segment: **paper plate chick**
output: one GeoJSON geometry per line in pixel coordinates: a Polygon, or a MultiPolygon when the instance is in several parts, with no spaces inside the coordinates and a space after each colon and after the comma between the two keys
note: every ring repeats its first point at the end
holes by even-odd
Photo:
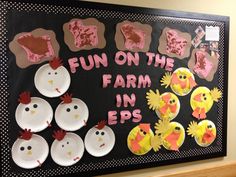
{"type": "Polygon", "coordinates": [[[214,101],[217,102],[218,102],[219,98],[223,97],[222,96],[222,92],[217,88],[212,88],[214,89],[210,90],[206,87],[201,86],[201,87],[196,88],[193,92],[190,99],[190,104],[193,110],[193,114],[192,112],[193,117],[197,118],[198,119],[205,119],[206,117],[206,113],[210,110],[213,105],[214,101]]]}
{"type": "Polygon", "coordinates": [[[127,140],[128,147],[130,151],[136,155],[143,155],[149,152],[152,148],[151,143],[151,139],[154,135],[152,129],[151,131],[150,124],[148,123],[140,123],[140,124],[132,129],[129,134],[127,140]]]}
{"type": "Polygon", "coordinates": [[[162,78],[160,82],[161,82],[161,86],[165,86],[166,89],[169,85],[171,87],[172,91],[176,94],[180,96],[184,96],[188,94],[192,89],[192,88],[196,86],[197,84],[195,81],[194,75],[191,73],[189,69],[183,67],[176,69],[172,74],[169,72],[167,72],[162,78]]]}
{"type": "Polygon", "coordinates": [[[160,150],[162,146],[168,150],[177,151],[179,151],[179,149],[182,145],[185,139],[185,131],[183,127],[180,123],[176,122],[169,122],[169,120],[165,119],[161,120],[159,120],[158,123],[155,124],[155,126],[156,132],[155,130],[155,135],[151,140],[151,146],[152,146],[154,151],[156,152],[160,150]]]}
{"type": "Polygon", "coordinates": [[[159,118],[163,119],[165,118],[171,120],[175,118],[178,114],[180,109],[180,103],[178,98],[175,94],[168,92],[166,92],[160,95],[159,90],[155,90],[157,91],[155,92],[151,90],[146,94],[147,102],[149,109],[150,109],[155,111],[159,118]]]}
{"type": "Polygon", "coordinates": [[[196,142],[199,146],[206,147],[213,143],[216,137],[216,129],[215,125],[212,121],[208,120],[204,120],[198,123],[194,121],[190,122],[190,123],[187,130],[188,135],[191,135],[189,136],[194,137],[196,142]]]}

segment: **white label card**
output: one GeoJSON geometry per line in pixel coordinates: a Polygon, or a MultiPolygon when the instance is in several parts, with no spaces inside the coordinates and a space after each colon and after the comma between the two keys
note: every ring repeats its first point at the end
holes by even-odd
{"type": "Polygon", "coordinates": [[[219,35],[220,31],[218,26],[215,27],[211,26],[206,26],[205,29],[205,40],[208,41],[219,41],[219,37],[220,37],[219,35]]]}

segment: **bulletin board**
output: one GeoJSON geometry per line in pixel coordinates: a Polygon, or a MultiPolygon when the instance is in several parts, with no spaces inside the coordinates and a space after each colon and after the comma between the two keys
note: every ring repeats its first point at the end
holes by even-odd
{"type": "Polygon", "coordinates": [[[229,17],[134,7],[74,1],[64,2],[59,0],[55,1],[24,0],[26,1],[0,1],[0,53],[1,85],[0,90],[1,138],[1,150],[2,174],[7,177],[16,176],[22,177],[29,176],[37,177],[42,176],[68,176],[75,174],[82,176],[90,176],[130,170],[226,156],[228,60],[229,17]]]}

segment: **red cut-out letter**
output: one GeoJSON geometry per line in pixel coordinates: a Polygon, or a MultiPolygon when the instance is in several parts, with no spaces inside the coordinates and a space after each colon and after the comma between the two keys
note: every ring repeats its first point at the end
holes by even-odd
{"type": "Polygon", "coordinates": [[[153,59],[155,55],[154,53],[148,52],[145,54],[148,56],[148,60],[147,65],[151,65],[153,61],[153,59]]]}
{"type": "Polygon", "coordinates": [[[121,51],[118,51],[115,56],[115,60],[116,64],[120,65],[124,65],[126,62],[126,57],[127,57],[125,52],[121,51]]]}
{"type": "Polygon", "coordinates": [[[128,62],[128,66],[131,66],[132,64],[132,63],[137,66],[139,65],[139,55],[136,51],[136,54],[135,52],[133,56],[131,52],[128,52],[127,55],[128,62]]]}
{"type": "Polygon", "coordinates": [[[130,88],[131,85],[133,88],[136,88],[136,80],[137,80],[135,75],[129,74],[131,75],[127,75],[127,77],[126,75],[127,81],[126,87],[129,88],[130,88]]]}
{"type": "Polygon", "coordinates": [[[86,64],[84,57],[80,57],[80,61],[81,65],[84,70],[91,70],[94,66],[94,61],[92,56],[90,54],[88,57],[89,65],[86,64]]]}
{"type": "Polygon", "coordinates": [[[114,88],[120,87],[124,88],[125,86],[125,82],[122,76],[118,74],[116,77],[115,84],[114,83],[114,88]]]}
{"type": "Polygon", "coordinates": [[[116,114],[117,116],[117,111],[109,111],[108,114],[108,123],[109,125],[113,125],[117,124],[117,118],[116,114]]]}
{"type": "Polygon", "coordinates": [[[104,53],[103,54],[102,52],[101,57],[96,54],[94,55],[94,59],[96,68],[100,68],[101,63],[104,67],[107,67],[108,65],[107,55],[104,53]]]}
{"type": "Polygon", "coordinates": [[[144,75],[146,76],[140,75],[138,79],[138,88],[142,88],[140,87],[144,88],[152,86],[151,85],[151,80],[149,76],[150,75],[144,75]]]}
{"type": "Polygon", "coordinates": [[[128,107],[128,105],[129,103],[131,107],[134,107],[135,106],[136,98],[135,94],[133,93],[132,93],[130,98],[127,94],[124,94],[123,97],[124,107],[128,107]]]}
{"type": "Polygon", "coordinates": [[[174,59],[170,58],[168,58],[166,59],[166,63],[165,70],[168,71],[172,71],[174,66],[174,59]]]}
{"type": "Polygon", "coordinates": [[[132,121],[136,123],[140,122],[142,119],[141,110],[139,109],[135,109],[132,114],[133,116],[133,117],[132,121]]]}
{"type": "Polygon", "coordinates": [[[122,95],[118,94],[116,96],[116,106],[119,107],[120,107],[122,103],[121,96],[122,95]]]}
{"type": "Polygon", "coordinates": [[[75,57],[73,58],[68,59],[68,62],[70,67],[71,73],[75,73],[76,72],[76,68],[79,67],[78,60],[79,59],[75,57]]]}
{"type": "Polygon", "coordinates": [[[122,123],[125,123],[125,121],[130,119],[131,117],[131,115],[130,111],[126,110],[124,110],[120,112],[121,117],[120,122],[120,123],[124,124],[122,123]]]}
{"type": "Polygon", "coordinates": [[[156,54],[155,58],[155,62],[154,66],[157,67],[160,65],[161,68],[164,68],[166,61],[166,57],[164,56],[161,57],[161,59],[159,54],[156,54]]]}
{"type": "Polygon", "coordinates": [[[103,80],[103,88],[106,88],[108,85],[109,84],[111,83],[111,78],[112,78],[111,74],[103,74],[103,78],[102,76],[103,80]]]}

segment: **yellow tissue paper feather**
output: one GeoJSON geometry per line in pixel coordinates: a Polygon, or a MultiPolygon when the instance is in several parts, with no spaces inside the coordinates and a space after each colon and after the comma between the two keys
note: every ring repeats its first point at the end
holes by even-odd
{"type": "Polygon", "coordinates": [[[219,89],[215,87],[216,88],[214,88],[210,91],[212,98],[215,102],[218,102],[219,98],[220,98],[222,97],[222,93],[219,89]]]}
{"type": "Polygon", "coordinates": [[[169,72],[168,72],[166,73],[165,74],[162,78],[160,82],[161,82],[161,86],[165,86],[166,89],[171,83],[172,74],[169,72]]]}
{"type": "Polygon", "coordinates": [[[149,109],[153,110],[157,110],[159,108],[160,98],[160,94],[158,90],[155,91],[157,92],[155,92],[151,90],[148,90],[150,91],[146,93],[147,103],[149,107],[149,109]]]}

